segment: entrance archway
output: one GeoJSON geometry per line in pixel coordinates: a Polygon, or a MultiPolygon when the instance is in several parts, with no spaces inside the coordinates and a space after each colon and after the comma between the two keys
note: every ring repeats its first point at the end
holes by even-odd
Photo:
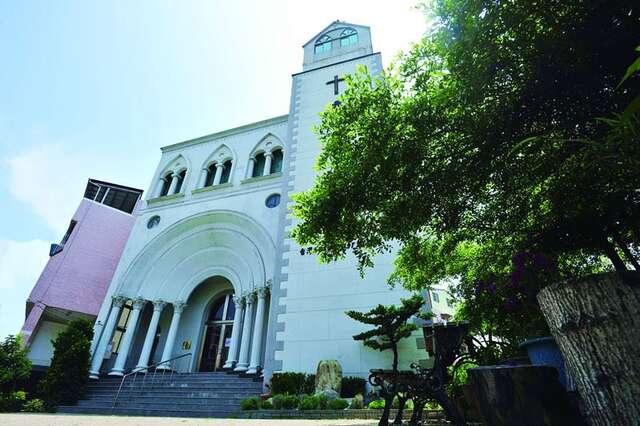
{"type": "Polygon", "coordinates": [[[228,357],[231,340],[235,310],[235,306],[232,293],[228,293],[216,298],[210,307],[205,324],[204,338],[198,371],[203,372],[217,371],[222,368],[228,357]]]}

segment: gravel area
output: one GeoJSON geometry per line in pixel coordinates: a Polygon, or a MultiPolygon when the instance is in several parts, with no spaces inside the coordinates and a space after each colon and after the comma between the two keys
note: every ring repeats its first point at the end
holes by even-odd
{"type": "Polygon", "coordinates": [[[355,420],[347,419],[325,420],[301,420],[297,419],[287,420],[215,419],[187,418],[153,417],[104,416],[96,415],[52,414],[34,414],[21,413],[17,414],[0,414],[0,425],[7,426],[106,426],[118,425],[137,426],[193,425],[216,426],[273,426],[277,425],[324,426],[368,426],[377,425],[377,420],[355,420]]]}

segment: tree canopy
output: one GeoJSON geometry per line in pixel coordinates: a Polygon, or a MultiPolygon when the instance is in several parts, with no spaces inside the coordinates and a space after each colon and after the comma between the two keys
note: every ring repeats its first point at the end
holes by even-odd
{"type": "Polygon", "coordinates": [[[457,276],[466,291],[490,274],[507,277],[514,272],[513,254],[541,253],[557,266],[553,279],[570,278],[612,266],[620,272],[639,268],[636,260],[640,225],[640,133],[638,125],[640,77],[627,70],[637,56],[635,49],[640,42],[640,10],[636,1],[520,0],[436,0],[423,7],[432,25],[429,33],[389,70],[374,78],[363,68],[351,77],[337,107],[328,106],[316,131],[324,148],[318,160],[319,175],[313,188],[295,197],[294,214],[301,219],[293,234],[302,245],[312,245],[323,260],[337,260],[352,250],[363,269],[372,265],[375,255],[390,248],[389,241],[400,241],[401,249],[392,280],[412,289],[427,287],[446,277],[457,276]]]}

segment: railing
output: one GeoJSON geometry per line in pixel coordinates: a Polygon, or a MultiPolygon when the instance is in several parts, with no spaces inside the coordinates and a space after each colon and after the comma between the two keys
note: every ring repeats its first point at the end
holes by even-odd
{"type": "Polygon", "coordinates": [[[152,364],[146,367],[138,367],[123,376],[119,387],[113,402],[112,409],[112,413],[115,408],[124,383],[127,377],[134,376],[132,382],[129,386],[130,388],[134,387],[138,373],[145,373],[142,380],[142,389],[144,388],[147,378],[150,374],[146,374],[153,368],[153,374],[150,380],[152,381],[152,386],[155,382],[156,375],[158,372],[158,367],[169,367],[167,368],[162,368],[161,378],[164,378],[166,371],[170,370],[170,378],[172,378],[175,370],[176,363],[178,360],[185,359],[192,356],[191,352],[172,358],[152,364]]]}

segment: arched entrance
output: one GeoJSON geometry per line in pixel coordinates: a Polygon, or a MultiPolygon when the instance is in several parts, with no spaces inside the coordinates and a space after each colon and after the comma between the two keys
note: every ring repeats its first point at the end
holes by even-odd
{"type": "Polygon", "coordinates": [[[203,372],[216,371],[222,368],[228,357],[233,327],[233,323],[235,312],[235,305],[232,293],[228,293],[216,298],[210,307],[205,324],[204,338],[198,371],[203,372]]]}

